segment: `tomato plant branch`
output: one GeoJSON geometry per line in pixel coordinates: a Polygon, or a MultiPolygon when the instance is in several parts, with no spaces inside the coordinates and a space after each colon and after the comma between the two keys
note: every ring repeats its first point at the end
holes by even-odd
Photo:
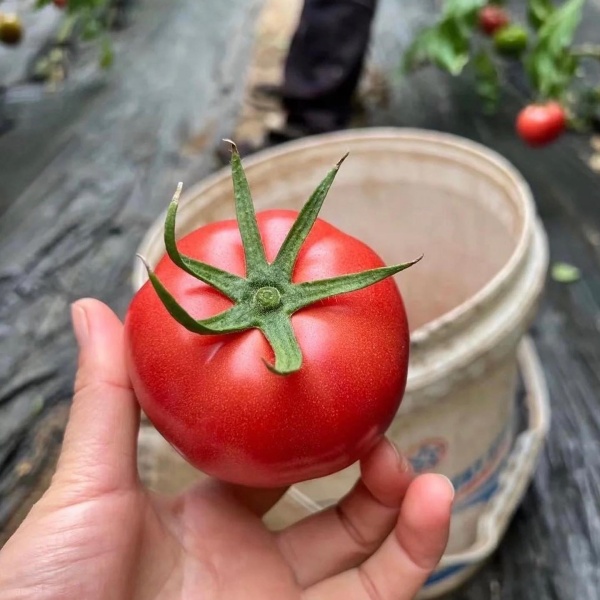
{"type": "Polygon", "coordinates": [[[248,183],[236,146],[231,141],[232,147],[231,167],[237,218],[246,258],[246,279],[179,253],[175,239],[176,219],[181,183],[177,188],[167,212],[164,236],[167,255],[179,268],[222,293],[234,302],[233,307],[210,318],[197,320],[184,309],[165,287],[143,258],[150,282],[162,303],[173,318],[189,331],[205,335],[230,333],[255,328],[260,329],[272,347],[275,357],[275,365],[267,365],[272,372],[284,375],[300,370],[302,363],[302,352],[295,337],[291,317],[298,310],[330,297],[355,291],[377,283],[409,267],[418,261],[364,271],[327,279],[296,284],[292,283],[293,269],[302,246],[312,228],[337,172],[346,155],[329,172],[313,193],[293,224],[273,264],[267,262],[248,183]]]}

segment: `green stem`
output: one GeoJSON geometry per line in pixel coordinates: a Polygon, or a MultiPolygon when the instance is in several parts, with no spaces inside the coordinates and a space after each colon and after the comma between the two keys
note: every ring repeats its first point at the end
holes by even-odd
{"type": "Polygon", "coordinates": [[[281,298],[281,294],[277,288],[269,286],[259,288],[255,295],[255,300],[259,307],[264,311],[268,311],[273,310],[281,306],[282,303],[281,298]]]}
{"type": "Polygon", "coordinates": [[[300,347],[295,336],[291,320],[286,316],[282,314],[278,314],[273,317],[265,320],[260,327],[273,350],[275,357],[275,362],[274,366],[263,359],[268,369],[272,372],[279,375],[287,375],[297,371],[301,368],[303,359],[300,347]]]}

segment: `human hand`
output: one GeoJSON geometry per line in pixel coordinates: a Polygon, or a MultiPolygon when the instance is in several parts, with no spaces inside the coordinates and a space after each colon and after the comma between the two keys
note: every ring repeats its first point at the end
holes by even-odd
{"type": "Polygon", "coordinates": [[[408,600],[413,598],[439,560],[447,541],[453,490],[445,477],[431,474],[414,478],[407,463],[389,442],[383,440],[361,463],[361,477],[351,492],[334,507],[311,516],[281,532],[269,532],[260,519],[286,491],[250,489],[208,479],[176,498],[158,496],[145,490],[138,479],[136,447],[140,413],[125,369],[122,324],[108,308],[96,300],[82,300],[73,305],[73,321],[81,352],[71,413],[57,470],[50,487],[0,553],[0,600],[196,600],[270,599],[285,600],[408,600]]]}

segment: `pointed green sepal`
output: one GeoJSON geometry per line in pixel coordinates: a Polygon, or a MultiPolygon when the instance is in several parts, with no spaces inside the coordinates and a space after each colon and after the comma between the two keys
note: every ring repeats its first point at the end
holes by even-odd
{"type": "Polygon", "coordinates": [[[361,272],[320,280],[299,283],[294,286],[295,297],[286,304],[289,314],[309,305],[327,298],[347,293],[368,287],[400,272],[419,262],[424,257],[422,256],[414,261],[402,264],[383,267],[361,272]]]}
{"type": "Polygon", "coordinates": [[[239,152],[234,142],[230,140],[224,140],[231,144],[232,155],[231,163],[236,215],[244,249],[246,262],[246,276],[250,277],[258,273],[262,273],[267,265],[264,247],[258,226],[250,189],[242,164],[239,152]]]}
{"type": "Polygon", "coordinates": [[[179,252],[176,242],[176,218],[178,207],[178,203],[182,188],[182,183],[179,183],[176,191],[169,205],[165,222],[164,233],[164,240],[167,253],[173,262],[189,274],[213,287],[234,301],[239,301],[242,297],[245,287],[244,279],[235,275],[194,259],[179,252]]]}
{"type": "Polygon", "coordinates": [[[315,190],[309,199],[303,207],[283,243],[273,264],[273,266],[279,269],[287,278],[291,278],[298,255],[303,244],[310,232],[316,220],[332,184],[338,172],[340,167],[349,154],[347,152],[329,172],[315,190]]]}
{"type": "Polygon", "coordinates": [[[164,286],[142,256],[138,255],[145,267],[150,281],[159,298],[171,316],[189,331],[200,334],[210,335],[236,332],[250,328],[255,326],[251,312],[245,304],[238,304],[227,310],[212,317],[201,320],[196,320],[184,309],[164,286]]]}

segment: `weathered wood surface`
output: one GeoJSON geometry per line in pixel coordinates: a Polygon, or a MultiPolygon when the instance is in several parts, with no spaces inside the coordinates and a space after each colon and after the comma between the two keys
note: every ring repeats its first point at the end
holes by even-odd
{"type": "MultiPolygon", "coordinates": [[[[57,450],[70,397],[75,358],[68,318],[69,302],[84,295],[99,297],[122,314],[129,299],[131,258],[143,231],[164,206],[177,180],[193,182],[215,167],[208,151],[231,126],[237,107],[254,16],[260,1],[203,2],[184,0],[174,3],[146,0],[117,45],[119,59],[114,75],[31,109],[15,131],[0,138],[0,412],[0,531],[7,531],[15,514],[57,450]]],[[[490,119],[477,112],[477,101],[468,86],[429,71],[393,84],[391,105],[370,112],[367,124],[427,127],[463,135],[496,149],[514,163],[530,182],[550,240],[552,260],[564,260],[580,267],[583,279],[567,287],[548,280],[547,293],[533,332],[546,371],[553,408],[552,428],[536,477],[498,552],[470,582],[451,596],[452,600],[598,600],[600,593],[600,179],[585,163],[590,151],[586,137],[571,135],[550,148],[534,152],[521,145],[513,134],[513,118],[524,94],[517,76],[511,83],[499,116],[490,119]]],[[[415,29],[432,14],[432,2],[421,0],[415,3],[381,0],[372,59],[388,74],[415,29]]],[[[600,4],[593,0],[582,28],[583,39],[600,42],[600,4]]]]}
{"type": "Polygon", "coordinates": [[[0,544],[19,508],[29,504],[27,497],[48,461],[52,461],[61,439],[65,410],[70,400],[75,362],[75,349],[69,323],[69,304],[78,297],[91,296],[104,300],[122,314],[131,295],[129,279],[136,246],[148,225],[166,205],[178,181],[195,182],[215,167],[210,149],[230,131],[239,108],[255,18],[261,1],[238,0],[219,2],[145,0],[136,6],[131,27],[117,36],[118,63],[108,76],[86,78],[45,101],[24,106],[15,129],[0,138],[0,495],[0,544]]]}

